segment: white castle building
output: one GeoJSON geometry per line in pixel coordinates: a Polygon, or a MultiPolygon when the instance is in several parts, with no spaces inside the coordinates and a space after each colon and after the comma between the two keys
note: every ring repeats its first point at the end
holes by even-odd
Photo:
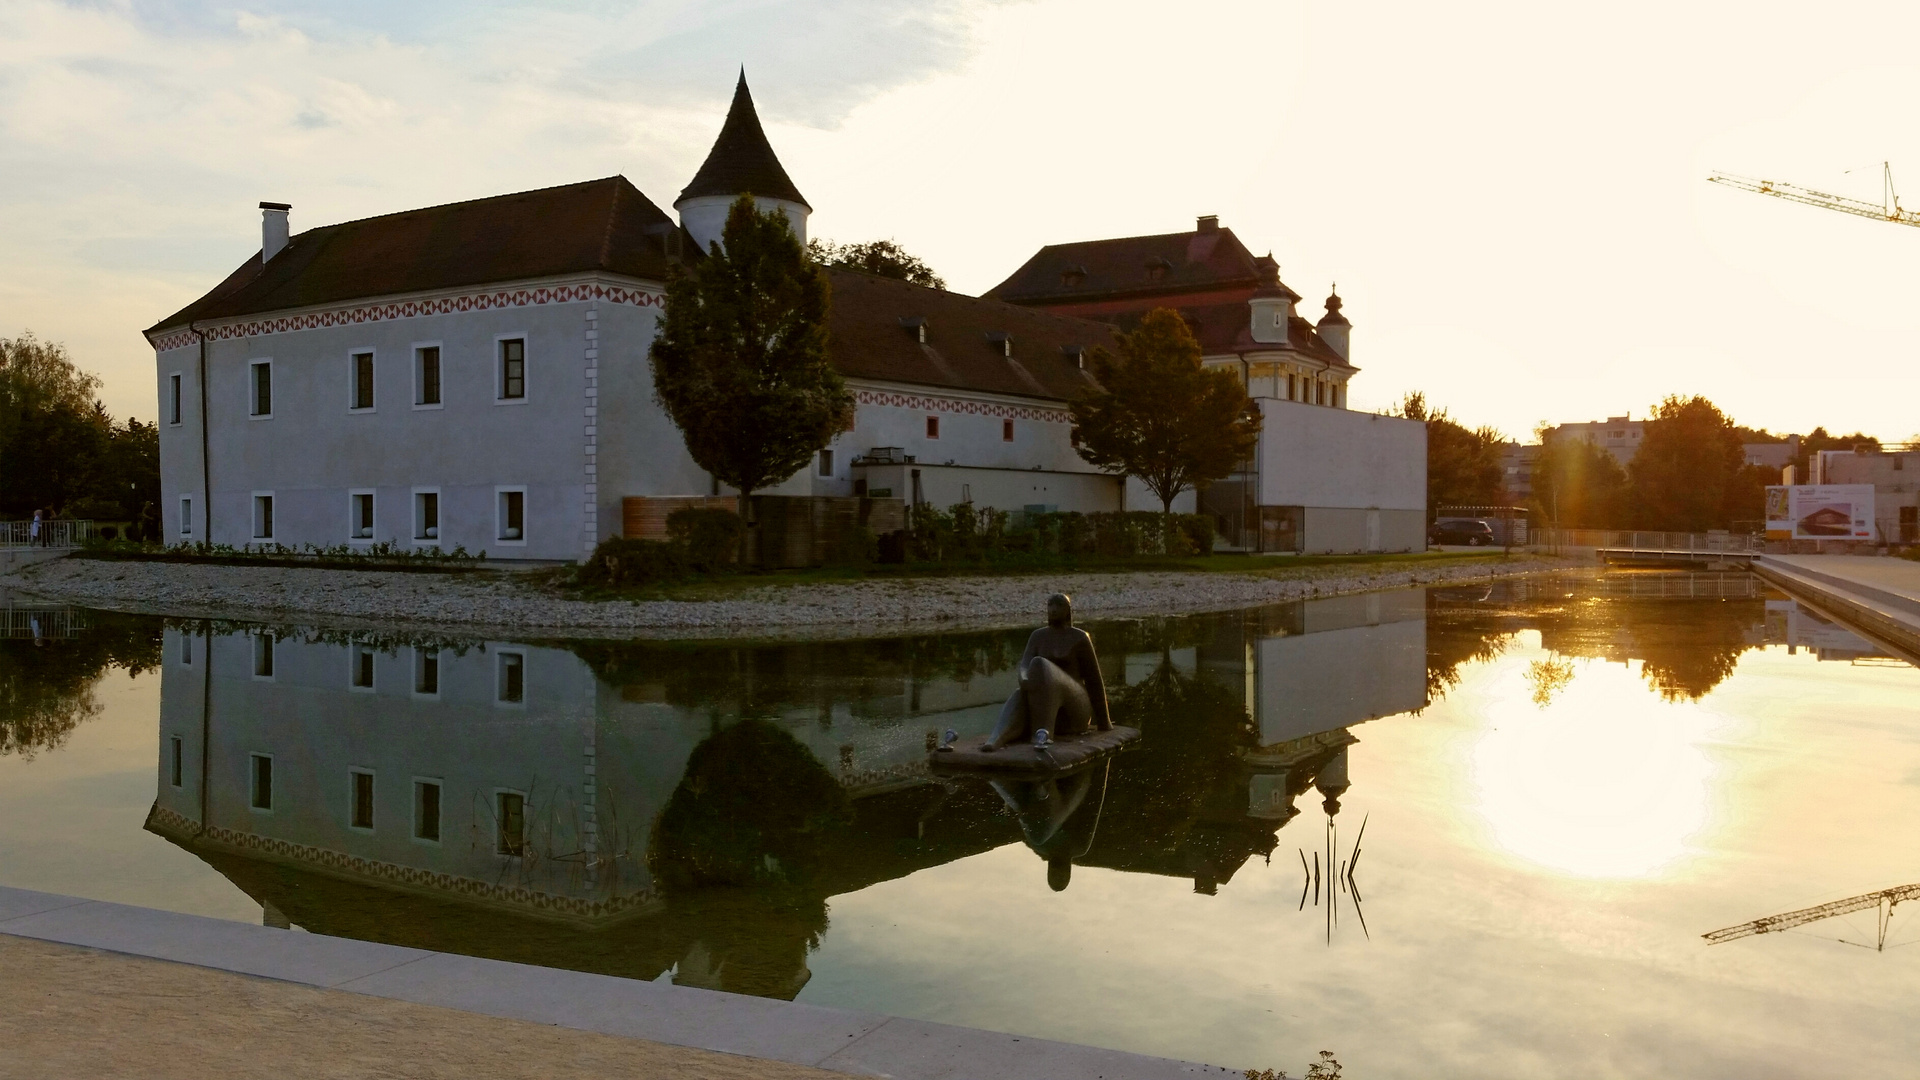
{"type": "MultiPolygon", "coordinates": [[[[224,544],[405,545],[487,553],[490,559],[579,560],[622,528],[623,499],[721,495],[654,400],[648,352],[671,271],[717,242],[728,205],[742,192],[783,213],[804,241],[811,209],[767,143],[743,76],[715,147],[667,215],[622,176],[363,219],[292,233],[289,205],[263,202],[263,248],[208,293],[145,332],[155,351],[167,540],[224,544]]],[[[1141,486],[1091,469],[1074,450],[1068,403],[1097,387],[1082,358],[1113,343],[1113,322],[831,268],[830,357],[857,399],[856,421],[803,470],[764,495],[887,497],[925,503],[1090,511],[1158,507],[1141,486]]],[[[1325,406],[1344,406],[1344,319],[1336,363],[1318,349],[1325,406]]],[[[1276,425],[1271,414],[1263,441],[1292,448],[1313,425],[1276,425]]],[[[1261,341],[1273,298],[1265,289],[1246,306],[1254,339],[1261,341]]],[[[1378,528],[1346,549],[1382,548],[1378,528]]],[[[1386,505],[1363,491],[1360,506],[1386,505]]]]}

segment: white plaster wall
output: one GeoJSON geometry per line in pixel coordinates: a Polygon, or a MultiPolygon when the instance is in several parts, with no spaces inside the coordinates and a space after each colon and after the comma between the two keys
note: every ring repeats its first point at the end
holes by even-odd
{"type": "Polygon", "coordinates": [[[857,468],[854,473],[868,479],[870,495],[876,489],[890,490],[893,497],[912,502],[912,472],[920,472],[922,497],[939,510],[970,499],[977,508],[1020,510],[1030,505],[1054,506],[1061,512],[1107,512],[1119,509],[1118,479],[1110,474],[1091,472],[1060,472],[915,464],[909,465],[876,465],[857,468]]]}
{"type": "Polygon", "coordinates": [[[167,542],[204,539],[206,505],[202,493],[202,462],[200,384],[198,369],[199,347],[197,343],[156,353],[158,435],[161,461],[162,501],[158,509],[167,542]],[[170,376],[178,372],[182,379],[180,423],[171,423],[170,376]],[[187,495],[193,499],[191,535],[181,533],[180,498],[187,495]]]}
{"type": "MultiPolygon", "coordinates": [[[[275,499],[275,543],[332,546],[349,541],[349,490],[375,489],[375,539],[413,545],[413,487],[440,488],[440,548],[461,547],[499,559],[575,559],[581,554],[586,476],[584,351],[587,303],[563,303],[425,316],[215,341],[208,346],[213,542],[243,545],[254,541],[252,493],[271,490],[275,499]],[[527,394],[522,404],[499,404],[496,389],[496,340],[510,334],[527,340],[527,394]],[[427,342],[441,346],[443,406],[415,408],[413,348],[427,342]],[[502,543],[498,534],[495,487],[526,485],[526,538],[523,544],[502,543]],[[370,411],[349,411],[350,353],[367,349],[375,352],[375,407],[370,411]],[[272,360],[272,418],[251,417],[251,361],[272,360]]],[[[183,425],[162,427],[163,497],[172,539],[178,539],[177,497],[199,489],[197,392],[183,425]]],[[[168,372],[193,369],[194,346],[158,356],[163,391],[168,372]]]]}
{"type": "Polygon", "coordinates": [[[1426,510],[1426,429],[1422,422],[1265,398],[1258,400],[1265,420],[1258,451],[1260,505],[1397,510],[1426,510]]]}
{"type": "MultiPolygon", "coordinates": [[[[728,212],[736,196],[703,196],[685,200],[675,205],[683,227],[704,250],[721,241],[728,212]]],[[[757,209],[763,213],[776,209],[786,216],[791,229],[802,244],[806,243],[809,211],[799,204],[784,200],[755,196],[754,201],[757,209]]]]}
{"type": "Polygon", "coordinates": [[[712,490],[711,476],[691,459],[678,428],[653,399],[654,387],[649,351],[657,326],[659,308],[601,303],[598,309],[599,342],[597,440],[598,444],[597,521],[596,540],[617,534],[621,526],[621,499],[626,496],[707,495],[712,490]]]}

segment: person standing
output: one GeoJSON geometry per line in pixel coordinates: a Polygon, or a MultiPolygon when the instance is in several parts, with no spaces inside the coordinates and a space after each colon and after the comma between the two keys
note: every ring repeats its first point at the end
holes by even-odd
{"type": "Polygon", "coordinates": [[[28,535],[29,546],[37,546],[40,542],[43,529],[42,513],[41,509],[35,509],[29,526],[28,535]]]}

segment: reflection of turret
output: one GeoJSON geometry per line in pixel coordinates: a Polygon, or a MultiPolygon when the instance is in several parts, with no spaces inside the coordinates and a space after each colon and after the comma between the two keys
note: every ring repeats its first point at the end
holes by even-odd
{"type": "Polygon", "coordinates": [[[1315,787],[1324,796],[1323,807],[1330,818],[1340,811],[1339,797],[1349,788],[1348,769],[1348,749],[1343,746],[1320,770],[1315,779],[1315,787]]]}

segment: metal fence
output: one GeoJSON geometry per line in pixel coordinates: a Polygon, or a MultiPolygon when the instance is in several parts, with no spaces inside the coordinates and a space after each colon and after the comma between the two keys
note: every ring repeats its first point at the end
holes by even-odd
{"type": "Polygon", "coordinates": [[[19,608],[10,605],[0,608],[0,638],[19,638],[39,640],[76,637],[89,627],[83,615],[73,608],[19,608]]]}
{"type": "Polygon", "coordinates": [[[1605,548],[1643,551],[1753,553],[1765,552],[1765,538],[1755,534],[1720,532],[1694,533],[1647,531],[1537,528],[1534,532],[1534,546],[1550,549],[1571,548],[1605,548]]]}
{"type": "Polygon", "coordinates": [[[92,534],[93,521],[84,519],[56,519],[40,522],[41,536],[33,536],[32,521],[12,521],[0,522],[0,547],[17,547],[40,546],[67,548],[81,546],[92,534]]]}

